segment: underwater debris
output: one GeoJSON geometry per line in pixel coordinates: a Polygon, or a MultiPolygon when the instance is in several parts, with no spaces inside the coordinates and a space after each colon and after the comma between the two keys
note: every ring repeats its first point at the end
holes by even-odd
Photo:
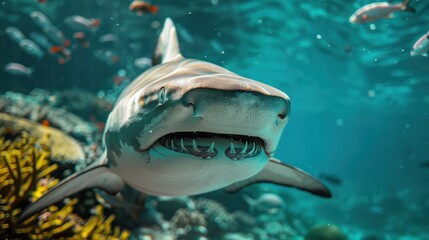
{"type": "Polygon", "coordinates": [[[52,160],[57,161],[79,161],[85,158],[85,155],[82,148],[77,141],[60,131],[56,129],[49,127],[21,118],[17,117],[4,113],[0,113],[0,124],[3,128],[12,129],[17,132],[23,131],[31,132],[32,137],[38,138],[41,146],[45,149],[49,148],[52,160]]]}
{"type": "Polygon", "coordinates": [[[325,225],[317,226],[309,230],[305,237],[305,240],[346,240],[348,239],[346,235],[342,232],[340,228],[334,225],[326,224],[328,225],[325,225]]]}
{"type": "Polygon", "coordinates": [[[18,222],[19,215],[30,199],[34,201],[58,182],[58,179],[52,178],[51,174],[59,167],[55,164],[51,164],[49,160],[51,155],[50,151],[39,147],[37,141],[26,132],[17,135],[12,132],[7,133],[3,132],[0,136],[0,237],[7,239],[104,239],[118,240],[127,239],[130,234],[127,230],[122,230],[118,227],[112,228],[111,224],[114,220],[114,216],[104,217],[102,206],[97,206],[92,216],[86,221],[73,213],[74,206],[80,201],[76,198],[68,201],[63,207],[51,206],[43,212],[34,215],[23,222],[18,222]]]}

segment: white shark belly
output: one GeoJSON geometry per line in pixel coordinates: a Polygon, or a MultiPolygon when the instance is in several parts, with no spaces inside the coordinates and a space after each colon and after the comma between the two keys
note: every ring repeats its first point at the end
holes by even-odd
{"type": "Polygon", "coordinates": [[[259,173],[270,159],[263,153],[257,158],[247,160],[235,161],[222,157],[216,157],[212,159],[201,159],[188,155],[178,154],[175,156],[171,157],[171,152],[167,153],[170,157],[167,158],[163,155],[166,151],[172,151],[162,147],[153,147],[147,152],[140,153],[135,151],[131,146],[122,145],[121,150],[121,162],[111,170],[121,176],[128,185],[140,191],[150,195],[161,196],[180,196],[201,194],[223,188],[235,182],[249,178],[259,173]]]}

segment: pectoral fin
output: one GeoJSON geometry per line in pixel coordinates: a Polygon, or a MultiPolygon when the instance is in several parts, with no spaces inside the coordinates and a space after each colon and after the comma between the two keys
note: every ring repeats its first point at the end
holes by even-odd
{"type": "Polygon", "coordinates": [[[332,196],[330,190],[318,180],[303,171],[299,169],[281,162],[276,159],[270,159],[270,160],[263,170],[254,176],[252,177],[233,184],[232,184],[224,189],[228,192],[233,193],[238,191],[245,187],[254,183],[262,183],[262,182],[278,184],[281,185],[300,189],[322,197],[330,198],[332,196]]]}
{"type": "Polygon", "coordinates": [[[124,186],[124,181],[117,175],[104,165],[96,165],[98,166],[91,167],[81,172],[78,172],[68,177],[55,186],[35,202],[31,204],[24,210],[18,221],[22,221],[45,208],[71,195],[87,189],[96,188],[103,190],[110,194],[117,194],[124,186]]]}

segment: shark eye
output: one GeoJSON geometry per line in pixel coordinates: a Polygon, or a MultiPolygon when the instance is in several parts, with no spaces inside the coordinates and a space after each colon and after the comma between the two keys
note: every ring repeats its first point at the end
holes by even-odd
{"type": "Polygon", "coordinates": [[[158,95],[158,100],[159,104],[162,104],[166,102],[167,100],[165,90],[165,88],[163,87],[159,90],[158,95]]]}

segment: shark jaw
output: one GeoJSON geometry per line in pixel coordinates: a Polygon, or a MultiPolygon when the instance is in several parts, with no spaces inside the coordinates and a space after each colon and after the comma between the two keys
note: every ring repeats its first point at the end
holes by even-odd
{"type": "Polygon", "coordinates": [[[161,137],[158,141],[162,146],[170,150],[178,153],[191,155],[203,159],[208,160],[220,155],[224,156],[232,160],[236,161],[257,156],[264,148],[264,144],[262,139],[258,137],[245,136],[241,135],[235,135],[221,134],[202,132],[182,132],[178,133],[172,133],[161,137]]]}

